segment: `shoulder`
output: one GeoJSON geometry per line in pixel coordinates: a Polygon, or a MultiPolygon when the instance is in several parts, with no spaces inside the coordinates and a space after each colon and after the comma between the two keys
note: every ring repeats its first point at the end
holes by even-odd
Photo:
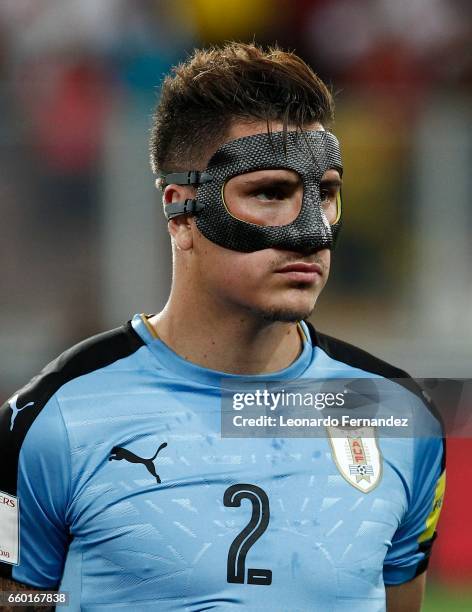
{"type": "MultiPolygon", "coordinates": [[[[0,443],[9,457],[11,465],[17,466],[20,450],[29,431],[40,415],[44,422],[41,431],[41,436],[46,442],[53,434],[59,436],[60,423],[58,418],[57,393],[69,383],[85,375],[100,371],[110,365],[130,356],[143,346],[143,342],[129,322],[121,327],[94,336],[83,341],[67,350],[45,367],[41,372],[15,393],[0,408],[0,443]]],[[[2,481],[7,490],[16,488],[12,480],[10,487],[2,481]]],[[[10,471],[12,479],[16,478],[16,468],[10,471]]]]}
{"type": "Polygon", "coordinates": [[[365,350],[354,345],[323,333],[315,329],[311,323],[306,321],[310,334],[313,345],[324,351],[331,359],[345,364],[350,367],[366,371],[366,372],[387,378],[411,379],[410,375],[403,370],[373,355],[365,350]]]}
{"type": "MultiPolygon", "coordinates": [[[[361,373],[386,379],[403,388],[412,400],[416,415],[427,420],[431,423],[426,430],[434,433],[433,437],[441,440],[445,456],[444,426],[442,418],[436,407],[418,383],[408,372],[389,363],[354,345],[320,332],[314,328],[310,322],[305,321],[311,336],[312,344],[323,352],[327,357],[338,365],[343,364],[346,368],[339,367],[339,371],[343,377],[355,377],[361,373]]],[[[434,446],[431,440],[429,445],[434,446]]],[[[445,459],[444,455],[443,464],[445,459]]]]}
{"type": "Polygon", "coordinates": [[[309,331],[313,346],[319,348],[326,354],[329,359],[344,365],[349,369],[345,371],[354,370],[361,371],[375,376],[393,380],[404,387],[419,398],[421,402],[432,407],[419,384],[406,371],[391,364],[377,357],[365,350],[354,345],[318,331],[314,327],[310,322],[305,321],[309,331]]]}
{"type": "Polygon", "coordinates": [[[84,340],[68,349],[43,368],[39,374],[33,378],[11,398],[8,403],[18,410],[27,403],[34,402],[36,408],[43,405],[62,387],[67,383],[79,377],[101,369],[119,360],[131,355],[144,345],[139,335],[135,332],[130,322],[122,326],[93,336],[84,340]]]}

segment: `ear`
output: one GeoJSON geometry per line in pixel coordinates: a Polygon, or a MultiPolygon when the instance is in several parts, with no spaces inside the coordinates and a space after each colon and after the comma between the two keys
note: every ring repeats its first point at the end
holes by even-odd
{"type": "MultiPolygon", "coordinates": [[[[193,246],[193,239],[191,215],[186,214],[182,214],[168,221],[168,230],[175,242],[177,249],[182,250],[190,250],[193,246]]],[[[171,203],[195,198],[196,190],[194,187],[171,184],[164,189],[163,196],[163,206],[171,203]]]]}

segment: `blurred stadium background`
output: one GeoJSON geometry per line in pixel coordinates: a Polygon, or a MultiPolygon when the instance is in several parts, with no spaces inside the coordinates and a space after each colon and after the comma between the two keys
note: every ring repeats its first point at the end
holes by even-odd
{"type": "MultiPolygon", "coordinates": [[[[170,286],[170,249],[159,198],[148,164],[147,144],[150,119],[163,74],[197,46],[233,39],[278,44],[296,51],[332,86],[337,98],[337,119],[333,130],[342,142],[345,166],[345,225],[329,282],[313,319],[321,330],[357,344],[420,377],[470,378],[472,337],[471,144],[471,4],[463,0],[0,0],[0,214],[1,299],[0,304],[0,394],[2,401],[58,353],[79,339],[123,322],[135,312],[155,312],[163,306],[170,286]]],[[[425,610],[472,610],[471,440],[450,440],[447,496],[431,571],[425,610]]]]}

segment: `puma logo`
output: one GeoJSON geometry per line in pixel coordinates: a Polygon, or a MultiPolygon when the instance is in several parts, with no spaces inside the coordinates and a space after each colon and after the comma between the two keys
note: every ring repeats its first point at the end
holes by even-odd
{"type": "Polygon", "coordinates": [[[30,402],[26,404],[21,408],[17,408],[18,394],[16,394],[7,402],[11,409],[12,413],[10,423],[10,431],[14,430],[13,429],[14,423],[17,416],[19,412],[30,406],[34,406],[34,402],[30,402]]]}
{"type": "Polygon", "coordinates": [[[166,442],[161,444],[152,458],[143,458],[135,454],[129,450],[122,447],[116,446],[112,448],[108,461],[116,460],[121,461],[123,459],[131,463],[139,463],[143,464],[151,475],[155,477],[158,484],[161,484],[161,479],[157,473],[153,462],[161,450],[167,446],[166,442]]]}

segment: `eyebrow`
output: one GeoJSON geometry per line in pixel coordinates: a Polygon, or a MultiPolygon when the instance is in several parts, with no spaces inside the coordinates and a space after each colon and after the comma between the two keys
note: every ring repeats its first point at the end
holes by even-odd
{"type": "Polygon", "coordinates": [[[245,186],[256,187],[272,185],[292,187],[297,186],[301,184],[300,178],[290,177],[274,177],[267,176],[263,177],[243,180],[243,183],[245,186]]]}
{"type": "MultiPolygon", "coordinates": [[[[252,178],[245,179],[243,182],[244,186],[252,188],[257,188],[270,186],[287,187],[298,187],[302,182],[300,178],[290,177],[274,177],[266,176],[264,177],[252,178]]],[[[341,188],[343,183],[341,178],[334,178],[332,179],[328,178],[320,181],[320,185],[324,187],[337,187],[341,188]]]]}
{"type": "Polygon", "coordinates": [[[320,185],[322,185],[325,187],[342,187],[342,183],[343,184],[341,179],[325,179],[320,181],[320,185]]]}

